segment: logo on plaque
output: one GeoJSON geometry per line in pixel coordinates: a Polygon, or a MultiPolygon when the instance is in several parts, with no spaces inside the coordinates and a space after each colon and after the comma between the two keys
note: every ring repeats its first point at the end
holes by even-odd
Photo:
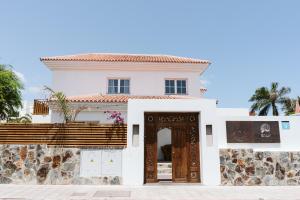
{"type": "Polygon", "coordinates": [[[267,138],[271,137],[272,133],[271,135],[271,128],[269,124],[265,123],[263,123],[260,127],[260,134],[261,132],[260,136],[263,138],[267,138]]]}

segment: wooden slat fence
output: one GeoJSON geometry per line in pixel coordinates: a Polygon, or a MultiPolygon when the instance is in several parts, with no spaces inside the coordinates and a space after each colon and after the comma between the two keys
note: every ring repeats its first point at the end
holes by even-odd
{"type": "Polygon", "coordinates": [[[0,144],[43,144],[68,147],[68,146],[105,147],[125,147],[127,143],[127,125],[113,125],[109,124],[101,125],[78,123],[80,124],[73,123],[75,124],[0,124],[0,144]]]}

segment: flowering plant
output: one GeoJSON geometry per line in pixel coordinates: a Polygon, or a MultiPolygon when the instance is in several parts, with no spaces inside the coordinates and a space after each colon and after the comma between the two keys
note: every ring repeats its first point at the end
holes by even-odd
{"type": "Polygon", "coordinates": [[[107,119],[109,119],[113,120],[114,124],[115,124],[119,125],[124,123],[124,119],[121,115],[121,112],[113,111],[105,111],[104,114],[105,112],[108,116],[107,119]]]}

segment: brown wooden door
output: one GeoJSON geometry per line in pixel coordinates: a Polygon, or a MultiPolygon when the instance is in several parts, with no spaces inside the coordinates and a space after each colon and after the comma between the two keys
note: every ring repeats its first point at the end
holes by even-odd
{"type": "Polygon", "coordinates": [[[187,148],[186,133],[185,128],[181,127],[173,127],[172,130],[172,181],[175,182],[187,182],[188,169],[187,152],[187,148]]]}
{"type": "Polygon", "coordinates": [[[188,145],[187,144],[188,164],[188,182],[198,183],[201,182],[200,179],[200,160],[199,143],[199,139],[198,122],[196,123],[191,123],[189,127],[187,127],[188,145]]]}
{"type": "Polygon", "coordinates": [[[144,171],[145,183],[153,183],[158,182],[157,177],[157,131],[163,128],[170,128],[172,132],[172,178],[173,182],[200,182],[199,136],[198,113],[145,113],[145,123],[144,154],[145,160],[144,171]]]}
{"type": "Polygon", "coordinates": [[[145,183],[153,183],[157,182],[157,128],[155,123],[152,123],[151,117],[150,122],[146,116],[145,121],[149,121],[145,125],[145,136],[144,143],[145,149],[144,147],[145,165],[144,175],[145,179],[145,183]]]}

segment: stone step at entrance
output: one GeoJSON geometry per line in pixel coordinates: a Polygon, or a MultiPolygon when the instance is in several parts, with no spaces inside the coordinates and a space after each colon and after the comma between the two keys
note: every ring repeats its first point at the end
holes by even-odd
{"type": "Polygon", "coordinates": [[[172,168],[172,162],[158,162],[157,165],[158,169],[159,167],[166,168],[172,168]]]}
{"type": "Polygon", "coordinates": [[[158,162],[157,165],[157,176],[158,180],[171,180],[172,178],[172,162],[158,162]]]}

